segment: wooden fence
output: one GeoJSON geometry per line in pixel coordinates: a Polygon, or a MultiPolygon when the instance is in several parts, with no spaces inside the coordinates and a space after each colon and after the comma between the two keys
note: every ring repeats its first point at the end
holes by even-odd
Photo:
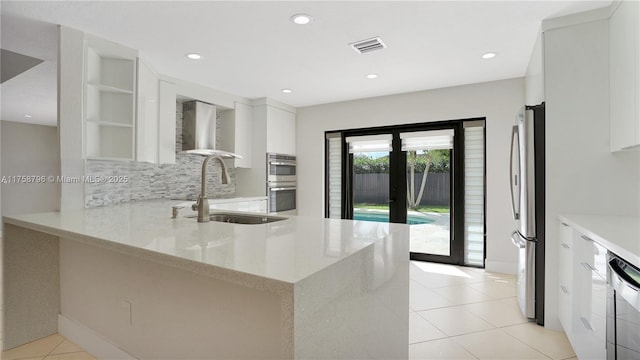
{"type": "MultiPolygon", "coordinates": [[[[355,174],[353,183],[354,197],[354,203],[386,204],[388,200],[389,178],[389,174],[355,174]]],[[[427,182],[419,205],[450,205],[450,173],[430,173],[427,177],[427,182]]],[[[422,173],[419,174],[415,173],[415,194],[417,197],[422,179],[422,173]]]]}

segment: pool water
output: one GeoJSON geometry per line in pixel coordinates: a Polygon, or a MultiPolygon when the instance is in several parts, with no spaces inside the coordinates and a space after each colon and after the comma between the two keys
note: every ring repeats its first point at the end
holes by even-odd
{"type": "MultiPolygon", "coordinates": [[[[370,213],[354,212],[353,220],[359,220],[379,222],[389,222],[389,215],[386,213],[370,213]]],[[[433,223],[435,220],[421,216],[411,215],[407,215],[407,224],[413,225],[414,224],[426,224],[433,223]]]]}

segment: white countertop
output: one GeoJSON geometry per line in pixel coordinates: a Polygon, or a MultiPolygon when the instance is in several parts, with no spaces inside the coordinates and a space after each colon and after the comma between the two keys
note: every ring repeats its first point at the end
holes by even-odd
{"type": "Polygon", "coordinates": [[[601,215],[573,214],[560,214],[559,219],[590,238],[636,267],[640,267],[640,218],[636,217],[601,215]]]}
{"type": "Polygon", "coordinates": [[[408,225],[292,216],[286,216],[287,220],[265,224],[253,225],[230,224],[217,222],[197,223],[195,219],[182,217],[193,212],[183,212],[179,218],[171,220],[171,205],[180,205],[181,201],[153,200],[106,207],[59,212],[38,213],[4,217],[4,222],[117,251],[139,256],[153,261],[190,269],[198,272],[229,277],[237,276],[238,272],[286,283],[293,284],[330,266],[380,240],[408,241],[408,225]]]}

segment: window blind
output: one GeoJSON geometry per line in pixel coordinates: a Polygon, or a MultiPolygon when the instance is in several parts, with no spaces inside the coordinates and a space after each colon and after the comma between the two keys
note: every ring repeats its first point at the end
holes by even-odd
{"type": "Polygon", "coordinates": [[[340,133],[333,133],[328,135],[327,133],[328,165],[327,169],[328,173],[327,179],[328,183],[328,212],[329,218],[341,219],[341,185],[342,177],[341,173],[342,153],[342,139],[340,133]]]}
{"type": "Polygon", "coordinates": [[[382,135],[359,136],[351,137],[347,137],[346,141],[349,145],[349,153],[374,152],[390,152],[392,149],[392,134],[384,134],[382,135]]]}
{"type": "Polygon", "coordinates": [[[418,132],[401,133],[400,137],[402,141],[402,151],[430,150],[443,149],[449,149],[453,148],[453,140],[454,132],[451,128],[446,130],[437,130],[418,132]]]}
{"type": "Polygon", "coordinates": [[[484,121],[471,124],[465,124],[464,133],[464,208],[465,212],[464,217],[464,261],[466,265],[484,266],[484,237],[485,231],[484,224],[485,220],[484,189],[484,164],[485,160],[484,135],[484,121]]]}

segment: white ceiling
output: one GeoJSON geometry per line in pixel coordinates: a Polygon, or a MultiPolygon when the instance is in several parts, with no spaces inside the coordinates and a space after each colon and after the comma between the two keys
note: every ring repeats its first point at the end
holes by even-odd
{"type": "Polygon", "coordinates": [[[57,31],[53,24],[63,24],[140,50],[160,73],[202,84],[226,92],[249,98],[269,97],[296,107],[510,78],[523,76],[542,20],[610,5],[611,1],[375,1],[296,1],[282,2],[260,1],[142,1],[136,2],[104,1],[3,1],[1,5],[2,48],[45,60],[42,64],[2,84],[2,120],[21,121],[56,125],[55,111],[57,31]],[[380,51],[359,55],[347,45],[352,42],[379,35],[389,47],[380,51]],[[315,21],[306,27],[294,24],[288,20],[294,13],[309,13],[315,21]],[[184,55],[190,52],[201,53],[204,58],[199,61],[187,60],[184,55]],[[494,51],[499,55],[491,60],[481,60],[481,54],[494,51]],[[370,72],[380,76],[372,81],[364,76],[370,72]],[[282,94],[282,88],[294,89],[292,94],[282,94]],[[25,119],[26,112],[34,117],[25,119]]]}

